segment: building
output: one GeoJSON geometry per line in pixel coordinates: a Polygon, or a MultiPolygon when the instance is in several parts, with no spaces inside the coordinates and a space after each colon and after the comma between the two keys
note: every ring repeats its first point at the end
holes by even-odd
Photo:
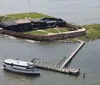
{"type": "Polygon", "coordinates": [[[59,18],[38,18],[40,19],[35,19],[31,20],[32,26],[33,31],[35,29],[44,29],[58,27],[65,27],[66,25],[66,21],[63,20],[59,18]]]}
{"type": "Polygon", "coordinates": [[[32,21],[31,19],[32,30],[39,29],[46,29],[47,27],[47,25],[45,21],[38,19],[33,19],[32,21]]]}
{"type": "Polygon", "coordinates": [[[66,27],[66,21],[63,20],[59,18],[44,18],[40,19],[47,23],[47,27],[49,28],[50,26],[51,28],[58,27],[66,27]]]}
{"type": "Polygon", "coordinates": [[[8,21],[2,22],[0,23],[0,27],[6,30],[15,31],[17,32],[30,31],[32,30],[31,23],[31,21],[29,20],[17,20],[15,21],[8,21]]]}
{"type": "Polygon", "coordinates": [[[8,21],[2,22],[0,23],[0,27],[6,30],[8,30],[18,32],[22,32],[35,30],[40,29],[44,29],[58,27],[66,27],[66,21],[63,20],[59,18],[40,18],[38,19],[32,19],[30,20],[26,19],[22,20],[8,21]]]}

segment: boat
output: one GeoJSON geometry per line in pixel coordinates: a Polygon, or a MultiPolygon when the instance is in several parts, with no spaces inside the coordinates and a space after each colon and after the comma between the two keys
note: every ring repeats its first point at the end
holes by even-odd
{"type": "Polygon", "coordinates": [[[18,73],[27,74],[36,75],[40,75],[40,73],[39,69],[38,69],[34,66],[32,62],[29,62],[21,61],[17,59],[18,60],[10,59],[5,59],[3,63],[4,70],[5,70],[18,73]]]}

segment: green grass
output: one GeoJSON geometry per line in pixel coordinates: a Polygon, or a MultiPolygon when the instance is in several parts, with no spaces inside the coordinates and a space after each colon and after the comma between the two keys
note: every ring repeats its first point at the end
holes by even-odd
{"type": "Polygon", "coordinates": [[[41,31],[35,30],[34,31],[24,32],[25,34],[36,35],[43,36],[41,35],[45,35],[49,34],[41,31]]]}
{"type": "MultiPolygon", "coordinates": [[[[43,30],[47,32],[39,31],[38,30],[32,31],[24,32],[25,34],[38,35],[42,36],[43,35],[47,35],[49,33],[59,33],[56,29],[52,28],[47,29],[43,30]]],[[[68,30],[66,28],[65,28],[58,29],[62,32],[66,32],[68,30]]]]}
{"type": "Polygon", "coordinates": [[[78,39],[87,40],[93,40],[99,38],[100,38],[100,24],[92,24],[88,25],[84,25],[83,27],[86,28],[87,32],[86,30],[86,35],[78,37],[78,39]]]}
{"type": "Polygon", "coordinates": [[[50,33],[59,33],[56,29],[52,28],[48,28],[50,29],[46,29],[44,30],[50,33]]]}
{"type": "Polygon", "coordinates": [[[30,12],[28,13],[21,13],[11,14],[7,14],[7,16],[4,20],[3,18],[3,21],[13,20],[24,19],[27,17],[31,18],[32,19],[39,18],[48,17],[52,17],[44,14],[43,14],[35,12],[30,12]]]}
{"type": "Polygon", "coordinates": [[[68,31],[67,28],[59,28],[57,29],[61,32],[67,32],[68,31]]]}

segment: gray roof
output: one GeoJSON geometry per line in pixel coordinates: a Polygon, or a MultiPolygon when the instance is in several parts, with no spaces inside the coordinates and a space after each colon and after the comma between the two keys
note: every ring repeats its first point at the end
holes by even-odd
{"type": "Polygon", "coordinates": [[[46,21],[46,23],[56,23],[56,21],[46,21]]]}
{"type": "Polygon", "coordinates": [[[16,25],[18,25],[13,21],[7,21],[0,23],[5,26],[16,25]]]}
{"type": "Polygon", "coordinates": [[[41,18],[37,19],[33,19],[30,21],[35,22],[45,22],[42,20],[39,19],[41,18]]]}
{"type": "Polygon", "coordinates": [[[31,23],[31,21],[29,20],[16,20],[12,21],[5,21],[0,23],[1,25],[6,26],[16,25],[26,23],[31,23]]]}

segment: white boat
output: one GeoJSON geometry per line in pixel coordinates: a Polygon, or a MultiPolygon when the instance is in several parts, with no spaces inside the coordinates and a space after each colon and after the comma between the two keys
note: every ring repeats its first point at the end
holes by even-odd
{"type": "Polygon", "coordinates": [[[10,71],[18,73],[29,74],[36,75],[40,75],[40,73],[39,69],[38,69],[34,66],[32,62],[29,62],[21,61],[17,59],[18,60],[10,59],[6,59],[5,61],[4,59],[3,65],[4,69],[10,71]]]}

